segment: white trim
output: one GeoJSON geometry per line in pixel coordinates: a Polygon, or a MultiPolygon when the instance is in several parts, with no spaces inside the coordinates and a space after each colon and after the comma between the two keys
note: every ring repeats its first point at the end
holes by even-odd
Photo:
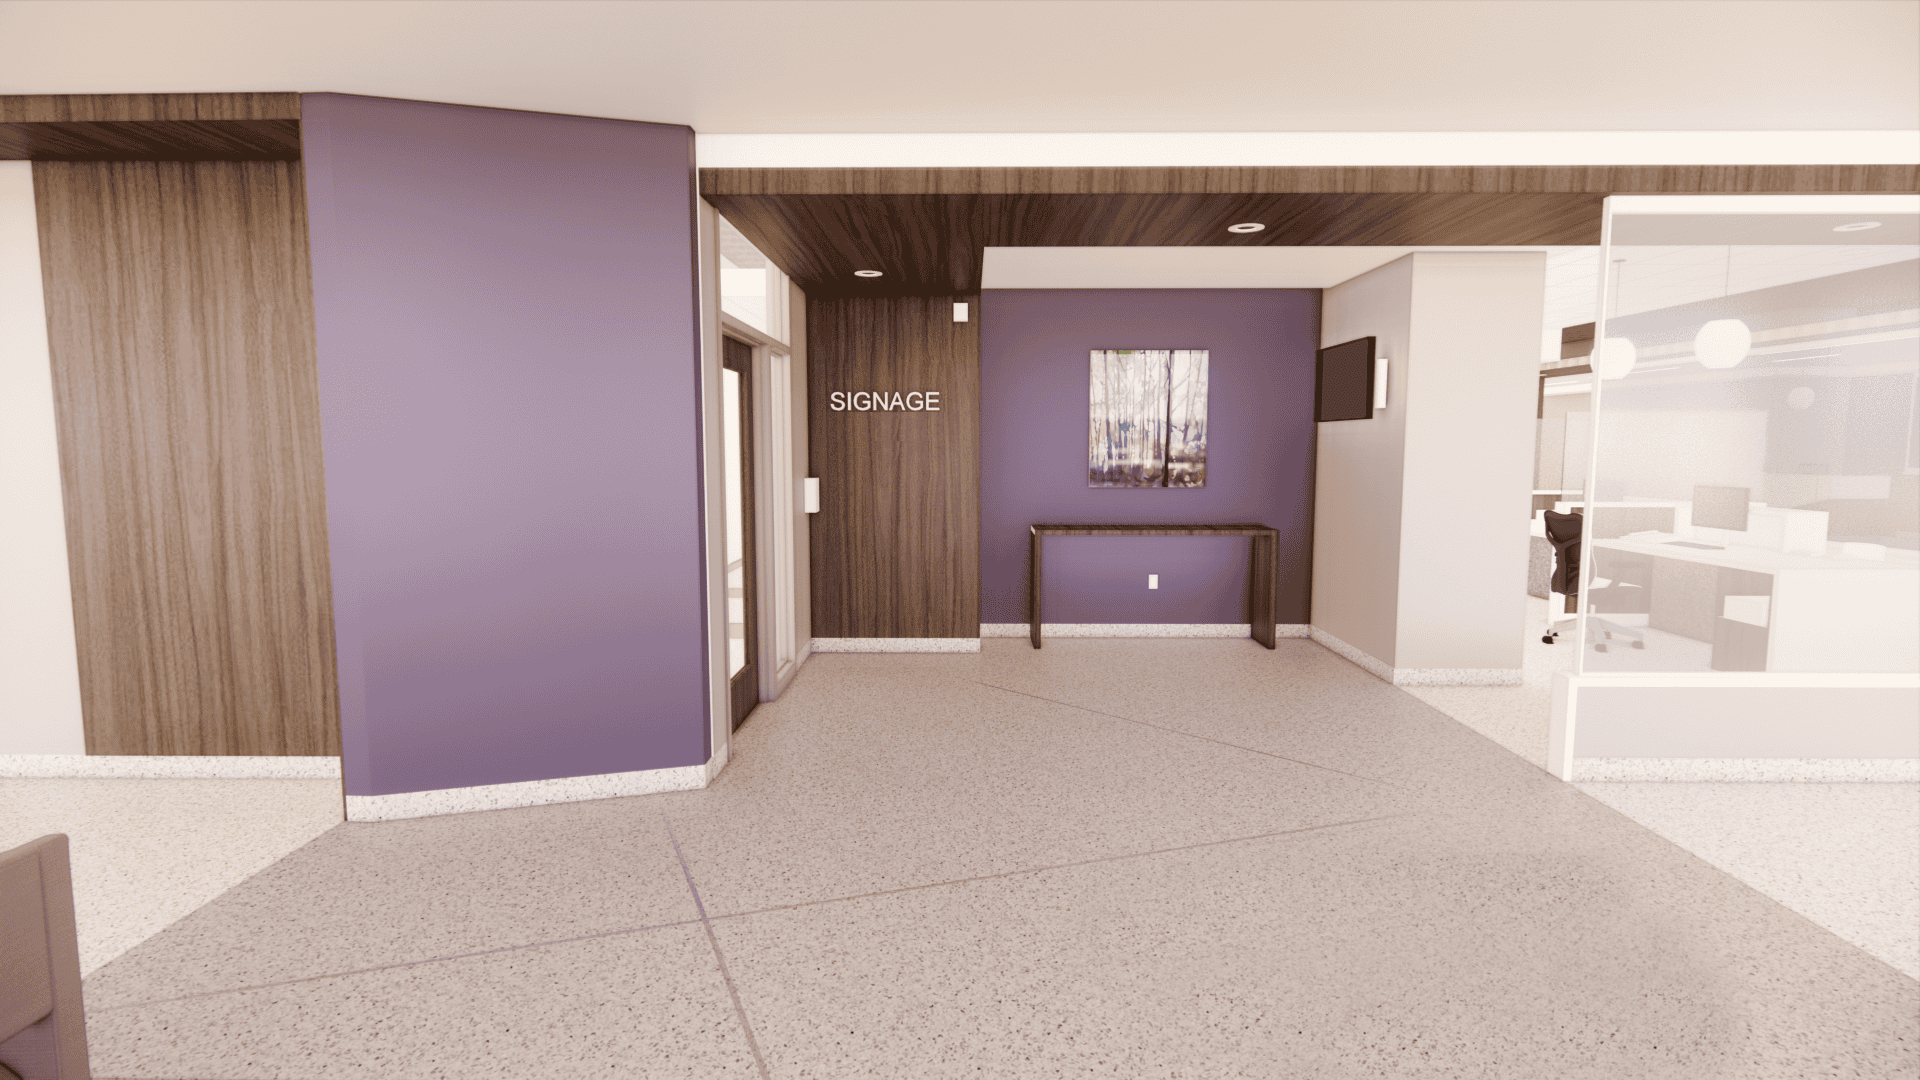
{"type": "Polygon", "coordinates": [[[1314,625],[1310,631],[1310,639],[1387,683],[1392,683],[1394,669],[1388,664],[1314,625]]]}
{"type": "Polygon", "coordinates": [[[705,787],[715,771],[710,763],[692,766],[372,796],[345,795],[346,821],[367,822],[526,807],[698,789],[705,787]]]}
{"type": "Polygon", "coordinates": [[[1574,758],[1574,782],[1583,783],[1667,782],[1672,783],[1785,782],[1810,783],[1920,783],[1920,758],[1574,758]]]}
{"type": "Polygon", "coordinates": [[[976,653],[980,651],[980,638],[831,638],[813,637],[811,641],[810,653],[976,653]]]}
{"type": "Polygon", "coordinates": [[[1524,682],[1521,669],[1431,669],[1397,668],[1317,627],[1311,627],[1308,635],[1312,640],[1385,682],[1395,686],[1433,687],[1440,686],[1519,686],[1524,682]]]}
{"type": "Polygon", "coordinates": [[[320,756],[172,756],[53,754],[0,754],[0,778],[213,779],[341,779],[340,758],[320,756]]]}
{"type": "Polygon", "coordinates": [[[705,560],[703,568],[707,607],[706,636],[707,644],[710,760],[728,761],[732,728],[727,664],[726,539],[722,435],[720,313],[719,304],[718,213],[707,201],[696,199],[700,313],[700,384],[703,533],[705,560]]]}
{"type": "Polygon", "coordinates": [[[1611,196],[1615,214],[1647,215],[1752,214],[1920,214],[1920,195],[1892,194],[1819,194],[1815,195],[1746,194],[1611,196]]]}
{"type": "Polygon", "coordinates": [[[1920,130],[1857,131],[1552,131],[1530,132],[1292,132],[695,134],[696,160],[700,168],[882,168],[1276,166],[1464,166],[1905,164],[1920,163],[1920,130]]]}

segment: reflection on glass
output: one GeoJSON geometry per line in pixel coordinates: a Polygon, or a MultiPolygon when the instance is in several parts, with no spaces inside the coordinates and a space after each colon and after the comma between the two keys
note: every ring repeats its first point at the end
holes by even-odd
{"type": "Polygon", "coordinates": [[[727,649],[729,678],[739,672],[746,664],[745,611],[743,473],[740,373],[722,368],[723,414],[722,423],[726,525],[727,649]]]}
{"type": "Polygon", "coordinates": [[[1602,336],[1631,342],[1631,368],[1599,385],[1585,611],[1639,635],[1589,633],[1582,671],[1912,672],[1920,669],[1920,423],[1916,423],[1916,377],[1920,375],[1920,215],[1879,214],[1880,227],[1838,232],[1857,215],[1807,214],[1641,215],[1621,211],[1612,217],[1610,301],[1602,336]]]}

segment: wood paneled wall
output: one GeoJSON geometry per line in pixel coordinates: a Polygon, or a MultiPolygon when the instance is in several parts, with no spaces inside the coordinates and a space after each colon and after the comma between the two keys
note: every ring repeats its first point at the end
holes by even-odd
{"type": "Polygon", "coordinates": [[[930,297],[807,298],[809,455],[814,475],[820,477],[821,509],[811,523],[812,634],[830,638],[975,637],[979,634],[979,306],[977,294],[930,297]],[[941,411],[835,411],[828,406],[832,391],[940,391],[941,411]],[[969,303],[969,322],[954,323],[952,304],[969,303]]]}
{"type": "Polygon", "coordinates": [[[304,199],[299,166],[280,162],[148,162],[35,163],[35,174],[88,754],[209,755],[335,755],[339,746],[313,320],[304,199]]]}
{"type": "Polygon", "coordinates": [[[224,93],[210,94],[0,95],[0,158],[63,161],[130,160],[296,160],[300,154],[300,95],[296,93],[224,93]]]}

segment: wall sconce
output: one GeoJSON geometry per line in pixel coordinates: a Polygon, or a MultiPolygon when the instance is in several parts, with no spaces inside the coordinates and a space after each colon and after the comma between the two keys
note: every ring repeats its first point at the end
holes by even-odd
{"type": "Polygon", "coordinates": [[[819,479],[816,477],[808,477],[803,479],[803,487],[802,498],[804,513],[813,514],[820,512],[819,479]]]}

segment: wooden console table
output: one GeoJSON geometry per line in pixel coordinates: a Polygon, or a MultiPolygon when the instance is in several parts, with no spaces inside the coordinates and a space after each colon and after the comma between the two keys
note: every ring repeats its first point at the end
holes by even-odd
{"type": "Polygon", "coordinates": [[[1043,536],[1162,536],[1247,536],[1251,538],[1251,565],[1249,573],[1249,612],[1253,639],[1274,650],[1276,633],[1274,596],[1277,580],[1277,530],[1257,523],[1210,525],[1035,524],[1030,527],[1029,618],[1031,645],[1041,649],[1041,573],[1043,536]]]}

